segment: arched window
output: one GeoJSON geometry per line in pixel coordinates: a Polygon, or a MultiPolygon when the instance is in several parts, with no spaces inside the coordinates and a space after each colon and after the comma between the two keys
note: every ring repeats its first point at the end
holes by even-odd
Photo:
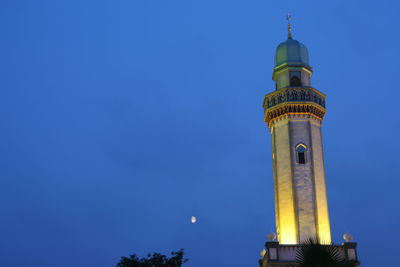
{"type": "Polygon", "coordinates": [[[290,86],[301,86],[301,72],[299,71],[290,71],[290,86]]]}
{"type": "Polygon", "coordinates": [[[306,158],[306,154],[307,148],[304,144],[300,144],[296,146],[296,151],[297,163],[300,164],[306,164],[307,159],[306,158]]]}

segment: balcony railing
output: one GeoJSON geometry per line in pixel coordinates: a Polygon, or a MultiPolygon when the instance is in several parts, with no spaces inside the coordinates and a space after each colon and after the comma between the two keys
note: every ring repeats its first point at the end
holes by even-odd
{"type": "Polygon", "coordinates": [[[265,96],[263,108],[267,109],[277,105],[281,103],[288,102],[312,102],[317,104],[325,108],[325,96],[317,91],[316,89],[310,88],[295,88],[287,87],[289,88],[284,88],[277,91],[269,94],[265,96]]]}

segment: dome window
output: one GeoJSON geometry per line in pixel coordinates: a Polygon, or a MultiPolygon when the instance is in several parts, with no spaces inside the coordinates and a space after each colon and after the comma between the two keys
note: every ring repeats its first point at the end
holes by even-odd
{"type": "Polygon", "coordinates": [[[290,86],[301,86],[301,72],[299,71],[290,71],[289,76],[290,74],[290,86]]]}

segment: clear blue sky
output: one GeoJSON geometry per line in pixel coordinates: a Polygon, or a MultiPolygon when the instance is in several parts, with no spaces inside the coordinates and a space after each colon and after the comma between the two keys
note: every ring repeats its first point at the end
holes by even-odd
{"type": "Polygon", "coordinates": [[[392,265],[398,253],[400,212],[399,137],[400,126],[399,91],[399,41],[398,1],[370,1],[164,0],[99,0],[37,1],[3,0],[0,4],[0,163],[0,266],[18,266],[99,267],[114,266],[122,255],[157,251],[165,254],[184,247],[190,260],[188,267],[213,266],[257,266],[258,255],[266,240],[265,235],[275,229],[271,159],[271,139],[263,118],[263,95],[275,89],[271,77],[275,48],[286,36],[285,13],[293,13],[293,36],[308,47],[314,72],[312,86],[327,94],[328,111],[323,126],[326,169],[333,240],[342,243],[342,233],[351,232],[359,244],[359,256],[364,267],[392,265]],[[198,223],[190,224],[191,215],[198,216],[198,223]]]}

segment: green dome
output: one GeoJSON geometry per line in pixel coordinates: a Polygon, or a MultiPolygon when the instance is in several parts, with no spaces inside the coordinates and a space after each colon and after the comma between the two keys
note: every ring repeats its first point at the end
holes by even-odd
{"type": "Polygon", "coordinates": [[[284,63],[293,64],[304,64],[308,66],[309,64],[308,50],[307,49],[303,44],[296,40],[290,38],[283,42],[277,47],[275,57],[275,67],[279,66],[284,63]]]}

